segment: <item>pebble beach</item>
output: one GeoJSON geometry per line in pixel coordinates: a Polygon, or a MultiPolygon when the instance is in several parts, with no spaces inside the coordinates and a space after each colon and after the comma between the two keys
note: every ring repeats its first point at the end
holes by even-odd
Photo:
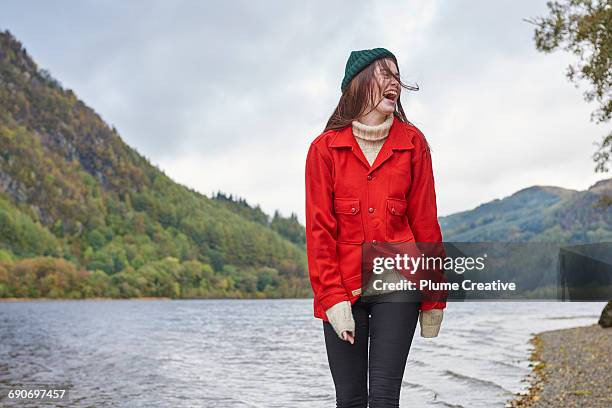
{"type": "Polygon", "coordinates": [[[612,353],[612,328],[605,329],[596,324],[590,326],[548,331],[537,334],[530,340],[534,347],[531,357],[532,372],[529,378],[530,384],[529,390],[508,404],[507,407],[517,407],[542,408],[547,407],[584,408],[608,408],[612,406],[612,370],[610,364],[612,353]]]}

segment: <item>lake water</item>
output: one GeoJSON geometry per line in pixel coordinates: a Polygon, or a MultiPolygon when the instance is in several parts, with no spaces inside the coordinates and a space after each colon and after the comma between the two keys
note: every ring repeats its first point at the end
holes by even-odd
{"type": "MultiPolygon", "coordinates": [[[[70,403],[58,406],[133,407],[309,407],[335,407],[334,387],[326,357],[321,321],[312,317],[312,301],[308,299],[282,300],[152,300],[0,302],[0,388],[15,383],[70,384],[70,403]]],[[[420,338],[417,329],[408,360],[402,386],[401,407],[501,407],[516,392],[527,389],[523,378],[529,373],[530,335],[540,331],[595,323],[605,303],[503,302],[449,303],[439,337],[432,339],[420,338]]],[[[5,398],[0,405],[11,406],[5,398]]]]}

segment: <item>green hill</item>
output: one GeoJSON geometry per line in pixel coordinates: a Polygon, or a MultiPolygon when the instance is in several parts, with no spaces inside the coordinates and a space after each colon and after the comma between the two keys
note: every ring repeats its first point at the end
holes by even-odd
{"type": "Polygon", "coordinates": [[[243,200],[210,198],[175,182],[135,150],[124,143],[115,129],[108,126],[96,113],[45,71],[40,69],[17,40],[7,31],[0,34],[0,296],[61,297],[103,296],[238,297],[306,296],[310,294],[303,243],[293,233],[295,214],[286,219],[277,214],[272,220],[257,208],[252,208],[243,200]]]}
{"type": "Polygon", "coordinates": [[[598,182],[585,191],[578,191],[548,186],[535,186],[523,189],[506,198],[493,200],[470,210],[439,218],[445,241],[470,242],[482,241],[534,242],[592,243],[612,240],[612,206],[606,205],[612,196],[612,179],[605,179],[598,182]]]}

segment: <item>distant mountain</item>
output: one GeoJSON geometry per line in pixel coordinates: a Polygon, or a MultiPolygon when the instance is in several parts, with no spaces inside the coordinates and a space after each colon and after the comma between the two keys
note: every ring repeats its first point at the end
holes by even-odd
{"type": "Polygon", "coordinates": [[[472,210],[462,212],[439,218],[445,241],[468,242],[476,241],[539,242],[591,243],[612,240],[612,206],[605,206],[612,196],[612,178],[598,182],[585,191],[579,191],[549,186],[534,186],[520,190],[508,197],[491,201],[480,205],[472,210]]]}
{"type": "Polygon", "coordinates": [[[277,214],[271,219],[257,208],[252,208],[243,200],[235,200],[222,194],[210,198],[175,182],[135,150],[124,143],[116,130],[103,122],[100,116],[33,61],[19,41],[7,31],[0,34],[0,296],[60,296],[71,297],[94,296],[248,297],[305,296],[310,294],[303,240],[295,232],[296,215],[286,218],[277,214]]]}

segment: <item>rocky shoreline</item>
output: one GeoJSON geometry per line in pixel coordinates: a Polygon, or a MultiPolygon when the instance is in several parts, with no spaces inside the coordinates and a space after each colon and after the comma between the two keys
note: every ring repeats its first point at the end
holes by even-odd
{"type": "Polygon", "coordinates": [[[610,356],[612,356],[612,328],[603,328],[595,323],[595,325],[543,332],[536,335],[530,341],[534,348],[530,357],[532,372],[529,378],[530,386],[527,392],[505,405],[514,408],[573,407],[606,408],[612,406],[612,368],[610,364],[610,356]]]}

